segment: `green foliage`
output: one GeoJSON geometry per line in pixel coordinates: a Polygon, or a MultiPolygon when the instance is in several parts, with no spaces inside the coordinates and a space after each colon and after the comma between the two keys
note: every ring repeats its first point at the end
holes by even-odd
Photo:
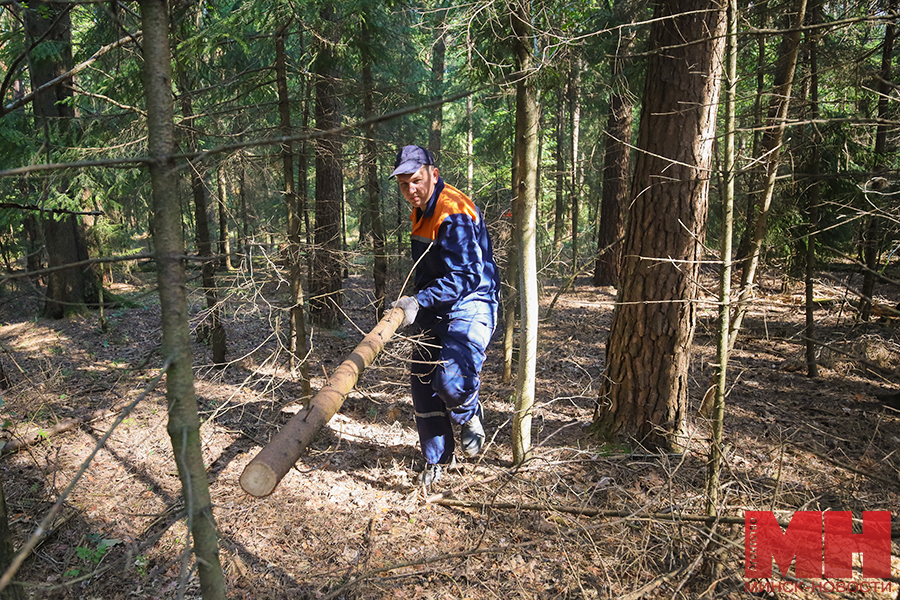
{"type": "MultiPolygon", "coordinates": [[[[173,65],[186,75],[173,81],[180,152],[186,150],[189,132],[201,150],[281,136],[274,78],[275,32],[284,28],[291,116],[295,134],[314,125],[311,72],[322,37],[334,29],[336,60],[340,67],[343,123],[364,119],[360,76],[362,61],[372,61],[377,114],[428,103],[435,95],[474,90],[471,127],[474,161],[473,186],[476,201],[493,220],[509,206],[515,89],[508,79],[515,70],[506,2],[424,4],[355,0],[333,4],[335,19],[322,19],[322,3],[215,1],[179,5],[172,17],[173,65]],[[430,63],[433,44],[439,36],[447,45],[443,87],[437,90],[430,63]],[[192,100],[194,117],[188,123],[180,113],[184,94],[192,100]]],[[[555,211],[555,118],[576,62],[580,60],[581,155],[584,160],[580,232],[592,232],[596,200],[602,190],[602,166],[609,93],[616,91],[640,100],[651,2],[588,2],[574,3],[542,2],[533,3],[534,53],[540,68],[535,75],[542,105],[539,210],[546,228],[555,211]],[[613,57],[631,55],[620,77],[612,78],[613,57]]],[[[827,31],[819,43],[821,117],[818,125],[791,125],[766,241],[770,257],[782,260],[797,253],[804,229],[806,184],[791,180],[810,160],[813,134],[820,135],[821,173],[867,172],[878,162],[872,151],[874,127],[853,122],[874,117],[878,108],[874,74],[879,69],[884,23],[870,19],[827,31]]],[[[0,118],[0,170],[44,162],[89,161],[141,156],[146,150],[141,61],[135,43],[126,43],[103,55],[75,78],[74,115],[68,128],[38,131],[31,104],[0,118]]],[[[0,179],[0,201],[80,211],[102,211],[102,217],[85,220],[92,256],[144,252],[151,222],[147,169],[100,167],[0,179]]],[[[221,167],[228,182],[225,198],[233,232],[238,229],[240,192],[249,207],[249,235],[284,240],[284,200],[275,144],[221,151],[199,164],[210,199],[216,195],[215,171],[221,167]]],[[[781,35],[739,37],[738,136],[742,169],[751,167],[761,134],[757,128],[772,81],[781,35]]],[[[75,65],[93,56],[99,49],[140,29],[139,13],[114,2],[71,6],[72,44],[75,65]]],[[[852,217],[867,204],[862,181],[837,175],[821,180],[823,234],[819,249],[852,250],[856,222],[852,217]]],[[[470,123],[465,100],[444,104],[440,171],[448,181],[464,188],[468,177],[470,123]]],[[[427,144],[433,111],[422,110],[377,124],[379,172],[385,176],[398,146],[407,143],[427,144]]],[[[358,167],[363,138],[356,129],[343,138],[348,238],[357,241],[368,201],[358,167]]],[[[7,79],[30,91],[26,38],[21,22],[8,15],[0,32],[0,62],[11,70],[7,79]]],[[[1,209],[0,241],[13,262],[30,251],[22,210],[1,209]]],[[[742,27],[773,28],[793,9],[791,0],[740,6],[742,27]]],[[[390,182],[381,179],[384,221],[391,228],[404,227],[407,211],[390,182]]],[[[188,248],[193,244],[195,224],[191,205],[188,169],[181,168],[179,193],[188,248]]],[[[65,49],[57,42],[42,42],[29,52],[36,62],[57,60],[65,49]]],[[[825,6],[825,21],[866,14],[867,5],[825,6]]],[[[307,198],[312,193],[314,142],[295,143],[308,159],[307,198]]],[[[739,178],[738,209],[746,212],[752,177],[739,178]]],[[[804,123],[806,108],[797,100],[791,114],[792,123],[804,123]]],[[[801,97],[808,66],[800,64],[795,96],[801,97]]],[[[711,240],[719,234],[718,218],[712,209],[708,231],[711,240]]],[[[898,154],[891,149],[887,169],[897,168],[898,154]]],[[[636,100],[634,126],[639,127],[640,105],[636,100]]],[[[590,235],[580,235],[581,243],[591,245],[590,235]]]]}
{"type": "Polygon", "coordinates": [[[75,550],[77,556],[86,563],[95,565],[99,564],[107,553],[109,549],[121,543],[120,539],[104,539],[98,534],[89,534],[85,539],[90,543],[85,546],[78,546],[75,550]]]}

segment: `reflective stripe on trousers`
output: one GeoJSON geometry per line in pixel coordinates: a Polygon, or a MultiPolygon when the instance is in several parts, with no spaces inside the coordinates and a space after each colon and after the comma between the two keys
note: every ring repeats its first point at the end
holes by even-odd
{"type": "Polygon", "coordinates": [[[471,318],[459,317],[432,322],[427,330],[417,323],[423,336],[415,346],[411,368],[411,391],[422,452],[428,464],[449,463],[455,447],[452,425],[466,423],[475,413],[482,414],[479,400],[480,374],[485,358],[485,351],[494,329],[492,315],[474,314],[471,318]]]}

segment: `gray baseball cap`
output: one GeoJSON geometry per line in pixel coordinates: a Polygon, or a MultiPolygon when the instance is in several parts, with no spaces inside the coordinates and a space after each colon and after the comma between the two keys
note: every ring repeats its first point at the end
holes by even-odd
{"type": "Polygon", "coordinates": [[[397,155],[395,162],[395,167],[389,177],[391,179],[400,174],[411,174],[416,172],[424,165],[435,165],[434,156],[426,149],[417,145],[408,145],[403,147],[397,155]]]}

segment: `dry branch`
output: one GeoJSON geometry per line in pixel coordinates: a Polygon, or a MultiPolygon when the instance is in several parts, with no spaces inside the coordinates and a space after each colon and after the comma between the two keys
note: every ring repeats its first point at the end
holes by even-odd
{"type": "MultiPolygon", "coordinates": [[[[746,522],[743,516],[738,517],[701,515],[695,515],[672,512],[668,513],[645,513],[640,511],[606,510],[583,507],[559,505],[524,503],[497,503],[456,500],[443,498],[432,500],[434,504],[452,507],[465,508],[522,510],[546,512],[559,512],[583,516],[607,518],[654,520],[670,522],[685,522],[718,523],[742,525],[746,522]]],[[[781,519],[777,520],[781,526],[786,527],[790,522],[781,519]]]]}
{"type": "Polygon", "coordinates": [[[0,591],[7,587],[25,560],[31,553],[43,536],[61,509],[63,504],[86,471],[99,451],[117,427],[160,381],[171,365],[171,359],[167,358],[159,372],[147,385],[141,393],[123,409],[121,414],[97,442],[93,450],[82,463],[74,477],[44,517],[31,537],[25,542],[4,573],[0,577],[0,591]]]}
{"type": "Polygon", "coordinates": [[[81,63],[70,70],[45,83],[45,84],[11,103],[0,108],[0,116],[5,115],[29,103],[39,94],[60,84],[86,69],[95,62],[102,56],[111,50],[119,47],[130,41],[135,41],[142,36],[142,32],[140,31],[130,34],[112,43],[102,47],[95,52],[89,59],[81,63]]]}
{"type": "Polygon", "coordinates": [[[54,208],[50,209],[31,204],[23,204],[11,202],[0,202],[0,209],[12,209],[26,211],[35,211],[55,214],[78,215],[101,216],[106,214],[102,211],[76,211],[60,208],[54,208]]]}
{"type": "Polygon", "coordinates": [[[837,467],[858,475],[895,487],[900,487],[900,480],[895,480],[853,467],[853,466],[845,464],[815,450],[798,445],[794,446],[799,450],[808,452],[820,459],[829,463],[837,467]]]}
{"type": "Polygon", "coordinates": [[[296,414],[272,439],[245,468],[240,478],[241,487],[252,496],[262,497],[271,494],[281,480],[300,457],[321,429],[339,410],[346,396],[354,387],[361,373],[370,365],[404,319],[403,309],[395,308],[388,312],[376,326],[333,373],[326,384],[312,399],[307,407],[296,414]]]}
{"type": "Polygon", "coordinates": [[[0,456],[4,456],[36,444],[48,438],[73,429],[81,425],[116,414],[128,406],[131,401],[127,401],[113,407],[105,409],[99,409],[81,417],[68,418],[61,421],[54,426],[47,429],[41,429],[34,433],[8,441],[0,450],[0,456]]]}

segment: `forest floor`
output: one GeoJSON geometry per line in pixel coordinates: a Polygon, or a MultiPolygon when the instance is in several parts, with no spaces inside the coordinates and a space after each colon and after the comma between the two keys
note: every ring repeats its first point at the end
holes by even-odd
{"type": "MultiPolygon", "coordinates": [[[[894,322],[860,323],[843,285],[859,286],[860,275],[835,264],[834,280],[822,278],[816,289],[820,371],[816,380],[805,376],[802,286],[765,277],[731,361],[725,426],[726,462],[720,489],[721,522],[712,543],[703,524],[688,517],[703,514],[709,423],[696,415],[715,363],[715,304],[701,303],[692,356],[688,449],[682,454],[653,454],[636,446],[604,447],[590,433],[615,295],[613,288],[593,288],[586,277],[558,300],[551,318],[541,322],[532,461],[516,471],[509,467],[513,385],[501,382],[502,350],[498,334],[489,350],[482,386],[489,443],[481,456],[465,461],[427,493],[414,482],[421,464],[408,387],[409,339],[392,340],[323,432],[271,496],[258,500],[240,490],[239,475],[256,452],[299,408],[300,387],[278,338],[287,330],[282,316],[287,287],[266,272],[220,274],[228,295],[227,329],[230,365],[213,369],[209,348],[195,342],[196,389],[203,422],[201,433],[230,598],[600,599],[749,597],[743,567],[745,510],[773,510],[786,520],[797,510],[892,511],[896,522],[900,500],[900,413],[875,395],[900,390],[900,338],[894,322]],[[704,550],[717,552],[721,571],[714,589],[702,574],[704,550]]],[[[159,309],[152,272],[118,276],[110,289],[133,300],[134,306],[107,311],[108,329],[100,330],[97,314],[60,321],[39,320],[40,289],[21,281],[0,294],[0,360],[9,379],[0,408],[7,440],[38,436],[42,441],[0,460],[0,479],[5,489],[15,545],[23,545],[115,418],[99,418],[63,434],[48,435],[57,422],[136,399],[161,368],[159,309]]],[[[199,598],[199,585],[188,554],[179,482],[166,429],[164,386],[160,384],[124,419],[90,465],[19,574],[31,599],[199,598]]],[[[375,323],[369,281],[357,272],[346,279],[346,325],[339,331],[312,330],[311,370],[315,390],[375,323]]],[[[893,558],[893,582],[868,580],[867,591],[838,592],[836,587],[776,592],[778,598],[893,598],[900,586],[900,559],[893,558]]],[[[192,327],[203,317],[204,298],[192,287],[192,327]]],[[[881,285],[879,301],[894,306],[900,291],[881,285]]],[[[541,292],[545,311],[557,288],[547,283],[541,292]]]]}

